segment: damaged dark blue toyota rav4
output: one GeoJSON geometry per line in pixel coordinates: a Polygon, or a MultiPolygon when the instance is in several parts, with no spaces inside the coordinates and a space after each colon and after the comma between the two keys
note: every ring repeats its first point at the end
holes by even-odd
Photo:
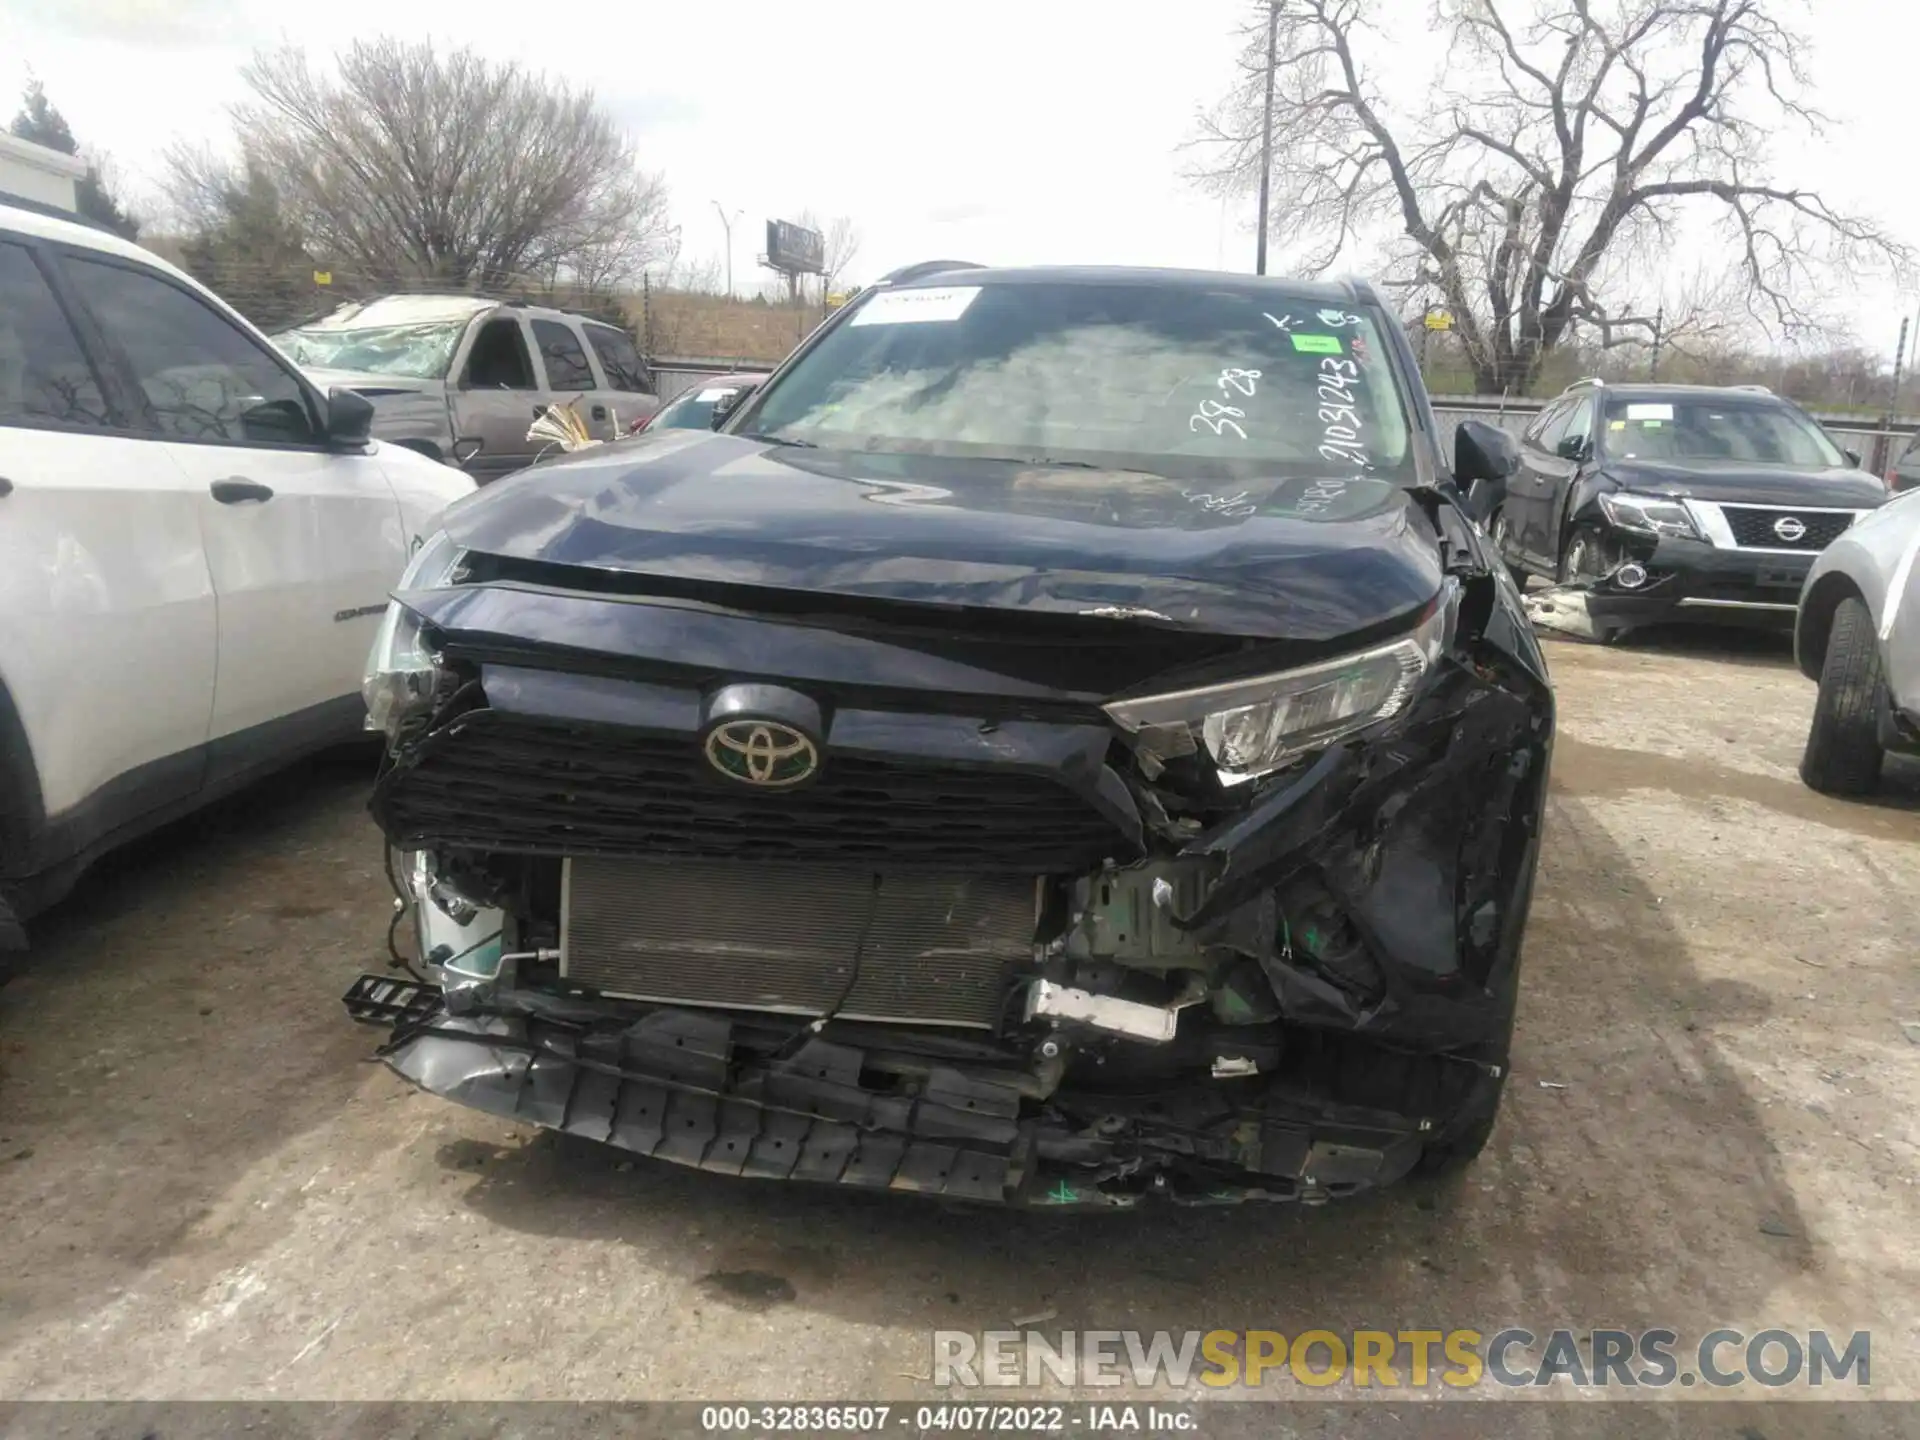
{"type": "Polygon", "coordinates": [[[458,503],[406,576],[369,666],[369,720],[389,741],[372,807],[401,865],[433,986],[369,977],[347,998],[357,1016],[394,1024],[385,1060],[414,1084],[465,1104],[708,1170],[1028,1204],[1093,1206],[1329,1197],[1470,1160],[1488,1140],[1505,1074],[1554,723],[1546,671],[1511,582],[1473,517],[1491,513],[1517,457],[1504,435],[1468,424],[1445,454],[1404,335],[1370,288],[1188,272],[988,269],[947,263],[901,271],[843,308],[712,432],[648,433],[533,468],[458,503]]]}

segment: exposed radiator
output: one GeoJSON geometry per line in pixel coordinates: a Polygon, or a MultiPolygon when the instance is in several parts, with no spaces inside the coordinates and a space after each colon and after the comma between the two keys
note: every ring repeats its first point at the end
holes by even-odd
{"type": "Polygon", "coordinates": [[[609,994],[651,1001],[817,1015],[836,1005],[846,989],[858,948],[860,973],[840,1014],[866,1020],[983,1027],[996,1024],[1013,972],[1032,961],[1036,882],[1025,876],[955,876],[910,871],[880,875],[858,868],[582,857],[565,862],[560,973],[570,981],[609,994]]]}

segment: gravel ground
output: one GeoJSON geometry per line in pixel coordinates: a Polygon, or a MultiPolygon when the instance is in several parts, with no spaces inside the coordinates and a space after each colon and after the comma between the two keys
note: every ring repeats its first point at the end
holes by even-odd
{"type": "Polygon", "coordinates": [[[1920,1019],[1920,769],[1897,767],[1879,804],[1836,803],[1805,790],[1793,774],[1813,698],[1778,641],[1677,632],[1618,648],[1551,643],[1562,721],[1511,1089],[1492,1148],[1462,1180],[1329,1206],[1080,1218],[956,1211],[907,1200],[727,1180],[529,1131],[413,1093],[367,1058],[376,1035],[346,1022],[336,996],[380,956],[388,906],[375,831],[360,807],[370,757],[353,752],[306,767],[111,860],[40,926],[30,966],[0,993],[0,1208],[8,1254],[0,1285],[0,1395],[10,1398],[511,1399],[926,1396],[931,1329],[984,1330],[1051,1309],[1048,1328],[1325,1328],[1589,1325],[1872,1330],[1874,1395],[1920,1399],[1919,1045],[1899,1024],[1920,1019]]]}

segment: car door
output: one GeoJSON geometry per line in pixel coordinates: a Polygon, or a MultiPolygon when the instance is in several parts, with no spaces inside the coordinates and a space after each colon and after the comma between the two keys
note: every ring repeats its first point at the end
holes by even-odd
{"type": "Polygon", "coordinates": [[[585,341],[571,323],[561,319],[534,318],[530,322],[546,384],[544,399],[549,405],[571,405],[594,437],[603,441],[615,438],[613,400],[589,360],[585,341]]]}
{"type": "Polygon", "coordinates": [[[279,353],[183,281],[132,261],[68,251],[63,270],[144,403],[157,450],[185,476],[195,504],[217,605],[218,638],[208,770],[210,785],[357,730],[362,667],[391,587],[406,562],[407,546],[399,504],[373,451],[339,454],[325,444],[318,398],[279,353]]]}
{"type": "Polygon", "coordinates": [[[1536,478],[1535,501],[1526,515],[1529,527],[1522,539],[1529,553],[1557,573],[1560,559],[1562,522],[1570,493],[1581,466],[1591,453],[1595,404],[1591,393],[1570,401],[1564,421],[1559,421],[1553,434],[1544,436],[1533,458],[1536,478]]]}
{"type": "Polygon", "coordinates": [[[1920,434],[1909,440],[1885,478],[1891,491],[1900,492],[1920,487],[1920,434]]]}
{"type": "Polygon", "coordinates": [[[1544,557],[1537,547],[1537,538],[1547,525],[1543,514],[1550,482],[1552,448],[1564,432],[1573,402],[1562,398],[1550,404],[1523,434],[1520,449],[1520,467],[1509,480],[1505,512],[1507,543],[1526,564],[1536,567],[1553,565],[1552,557],[1544,557]]]}
{"type": "Polygon", "coordinates": [[[585,321],[582,327],[609,389],[618,433],[627,433],[635,423],[650,420],[662,408],[656,389],[649,381],[645,367],[631,336],[613,326],[595,321],[585,321]]]}
{"type": "Polygon", "coordinates": [[[0,865],[63,859],[124,822],[190,796],[201,787],[215,685],[216,601],[199,525],[197,491],[135,424],[125,395],[82,344],[89,331],[70,303],[60,303],[58,262],[44,245],[0,235],[0,679],[25,734],[27,756],[0,754],[0,798],[0,865]]]}
{"type": "Polygon", "coordinates": [[[469,328],[462,355],[456,356],[452,405],[455,441],[479,441],[480,448],[464,467],[482,484],[531,464],[538,447],[527,438],[528,429],[544,408],[544,380],[535,366],[523,317],[509,308],[487,315],[469,328]]]}

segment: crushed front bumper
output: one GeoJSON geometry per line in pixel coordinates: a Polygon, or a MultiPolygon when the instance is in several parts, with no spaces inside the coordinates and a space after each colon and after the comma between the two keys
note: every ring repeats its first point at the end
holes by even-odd
{"type": "Polygon", "coordinates": [[[1131,1106],[1064,1091],[1036,1110],[1020,1077],[972,1064],[933,1065],[912,1096],[884,1094],[861,1081],[874,1049],[817,1036],[787,1054],[754,1047],[749,1025],[699,1011],[657,1010],[627,1025],[578,1026],[525,1015],[422,1013],[433,989],[369,975],[348,995],[350,1011],[375,987],[390,994],[400,1023],[381,1056],[396,1073],[432,1093],[491,1114],[716,1173],[918,1193],[956,1200],[1054,1208],[1118,1209],[1155,1197],[1198,1206],[1258,1199],[1314,1203],[1398,1179],[1415,1166],[1435,1121],[1327,1102],[1249,1078],[1183,1102],[1163,1096],[1131,1106]],[[1083,1102],[1107,1112],[1092,1130],[1074,1117],[1083,1102]]]}
{"type": "Polygon", "coordinates": [[[1817,555],[1719,547],[1702,541],[1670,537],[1653,538],[1609,527],[1607,538],[1640,565],[1647,579],[1632,587],[1620,583],[1618,568],[1607,577],[1578,588],[1585,592],[1588,612],[1597,624],[1623,628],[1674,620],[1708,623],[1789,624],[1796,609],[1800,589],[1817,555]]]}

